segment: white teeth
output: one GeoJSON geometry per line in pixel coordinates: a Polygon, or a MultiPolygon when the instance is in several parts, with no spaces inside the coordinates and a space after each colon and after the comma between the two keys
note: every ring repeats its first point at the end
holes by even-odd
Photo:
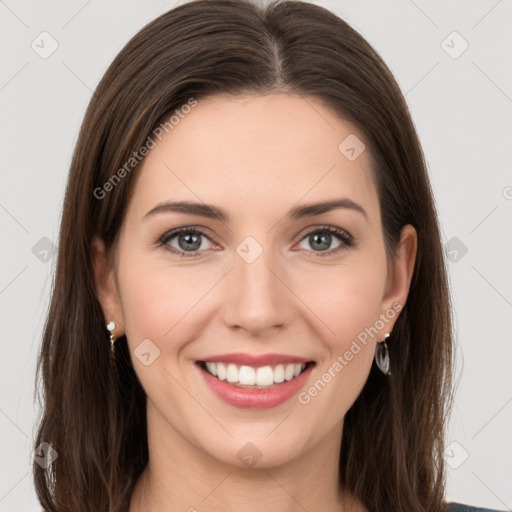
{"type": "Polygon", "coordinates": [[[214,363],[208,362],[207,361],[206,365],[208,369],[209,373],[210,373],[215,376],[217,376],[217,367],[214,363]]]}
{"type": "Polygon", "coordinates": [[[274,382],[273,377],[274,379],[274,374],[272,369],[269,365],[264,367],[257,368],[256,377],[256,384],[259,386],[271,386],[274,382]]]}
{"type": "Polygon", "coordinates": [[[239,376],[239,371],[235,364],[229,364],[227,368],[227,381],[233,383],[238,382],[239,376]]]}
{"type": "Polygon", "coordinates": [[[283,365],[277,365],[274,371],[274,382],[277,383],[282,383],[284,380],[284,369],[283,365]]]}
{"type": "Polygon", "coordinates": [[[284,372],[284,377],[287,381],[291,380],[294,376],[295,365],[291,364],[288,364],[284,372]]]}
{"type": "Polygon", "coordinates": [[[256,372],[254,368],[247,366],[242,366],[239,371],[239,375],[238,380],[240,384],[247,385],[254,385],[256,381],[256,372]]]}
{"type": "MultiPolygon", "coordinates": [[[[221,380],[226,380],[227,374],[225,365],[221,363],[208,363],[216,367],[217,371],[217,377],[221,380]]],[[[215,375],[213,372],[211,374],[215,375]]]]}
{"type": "Polygon", "coordinates": [[[226,380],[231,383],[235,383],[247,386],[269,386],[291,380],[302,372],[306,366],[305,364],[286,364],[288,365],[279,364],[274,367],[267,366],[256,368],[244,365],[239,367],[233,363],[227,364],[223,363],[205,362],[208,373],[215,376],[220,380],[226,380]]]}

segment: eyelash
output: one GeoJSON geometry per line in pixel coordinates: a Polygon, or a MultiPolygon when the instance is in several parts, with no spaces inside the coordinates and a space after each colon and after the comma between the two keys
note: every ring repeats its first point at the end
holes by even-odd
{"type": "MultiPolygon", "coordinates": [[[[319,252],[313,250],[314,257],[324,257],[332,255],[346,249],[351,248],[355,245],[354,238],[345,231],[333,226],[323,226],[314,229],[302,235],[296,242],[300,242],[310,235],[317,233],[327,233],[336,235],[341,243],[337,248],[319,252]]],[[[201,256],[201,251],[191,252],[179,251],[169,245],[168,242],[175,237],[183,233],[201,235],[214,242],[205,232],[193,227],[185,227],[174,230],[163,235],[158,241],[158,245],[162,246],[171,253],[185,257],[195,258],[201,256]]]]}

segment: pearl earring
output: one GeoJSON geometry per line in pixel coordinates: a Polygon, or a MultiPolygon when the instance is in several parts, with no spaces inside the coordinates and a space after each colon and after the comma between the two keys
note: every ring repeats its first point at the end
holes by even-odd
{"type": "Polygon", "coordinates": [[[107,329],[110,333],[111,353],[111,359],[115,361],[115,348],[116,336],[115,338],[114,332],[116,327],[114,322],[110,321],[107,325],[107,329]]]}

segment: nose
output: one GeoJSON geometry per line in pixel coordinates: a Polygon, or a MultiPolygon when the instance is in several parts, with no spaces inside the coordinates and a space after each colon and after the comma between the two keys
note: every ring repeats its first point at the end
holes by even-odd
{"type": "Polygon", "coordinates": [[[224,322],[231,329],[245,330],[255,336],[263,337],[270,332],[286,325],[291,317],[293,305],[293,294],[286,286],[286,279],[269,250],[265,250],[251,263],[236,255],[234,269],[228,274],[225,284],[226,289],[225,293],[224,322]]]}

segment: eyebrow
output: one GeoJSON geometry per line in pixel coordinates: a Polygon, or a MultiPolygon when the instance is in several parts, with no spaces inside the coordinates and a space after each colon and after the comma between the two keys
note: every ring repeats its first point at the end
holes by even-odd
{"type": "MultiPolygon", "coordinates": [[[[228,222],[230,218],[229,213],[221,208],[213,205],[188,201],[166,201],[159,204],[145,214],[144,219],[160,213],[173,212],[209,218],[219,220],[223,222],[228,222]]],[[[355,211],[361,213],[368,222],[368,215],[362,206],[355,202],[347,198],[343,198],[314,203],[309,203],[292,208],[287,215],[288,219],[296,220],[307,217],[319,215],[340,208],[355,211]]]]}

